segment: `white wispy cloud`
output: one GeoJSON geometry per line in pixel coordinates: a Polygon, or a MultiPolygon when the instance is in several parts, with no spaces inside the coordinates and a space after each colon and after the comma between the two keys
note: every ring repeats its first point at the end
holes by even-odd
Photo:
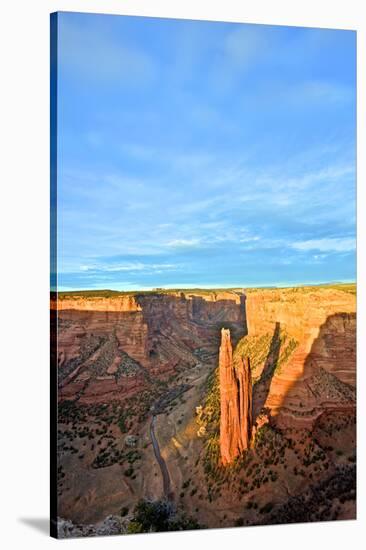
{"type": "Polygon", "coordinates": [[[241,236],[236,240],[241,243],[258,242],[261,238],[261,237],[256,235],[254,236],[241,236]]]}
{"type": "Polygon", "coordinates": [[[166,246],[173,248],[187,248],[196,247],[200,245],[201,244],[201,240],[197,238],[186,239],[182,238],[183,239],[174,239],[166,243],[166,246]]]}
{"type": "MultiPolygon", "coordinates": [[[[69,195],[77,199],[78,208],[70,210],[64,208],[60,217],[65,227],[78,226],[77,251],[83,250],[86,258],[94,256],[96,250],[103,250],[104,256],[133,255],[166,258],[172,264],[170,255],[176,252],[180,254],[201,249],[219,247],[223,244],[240,245],[240,250],[271,249],[290,245],[291,240],[295,241],[293,249],[301,250],[302,245],[298,235],[292,235],[282,242],[267,233],[263,226],[273,222],[267,216],[272,210],[275,220],[280,210],[284,211],[287,223],[298,218],[303,224],[316,221],[318,225],[341,219],[352,220],[352,198],[345,200],[345,189],[352,189],[352,185],[345,186],[344,181],[351,181],[354,176],[354,165],[340,158],[336,161],[323,163],[317,161],[318,169],[305,169],[312,164],[310,152],[304,159],[296,156],[288,166],[269,166],[265,169],[250,169],[246,160],[239,161],[235,157],[220,158],[208,168],[195,170],[188,175],[193,187],[188,201],[184,185],[169,185],[164,175],[158,184],[150,174],[146,178],[110,172],[100,174],[91,172],[61,175],[60,188],[67,186],[69,195]],[[161,214],[161,199],[164,195],[164,218],[161,214]],[[301,166],[301,171],[296,174],[295,166],[301,166]]],[[[143,272],[142,265],[123,265],[106,268],[111,270],[143,272]]],[[[63,233],[64,246],[75,247],[75,232],[69,231],[63,233]]],[[[172,267],[158,266],[164,262],[156,261],[157,269],[168,270],[172,267]]],[[[73,268],[63,271],[78,271],[80,264],[73,263],[73,268]]],[[[196,152],[197,158],[206,156],[204,152],[196,152]]],[[[176,178],[180,179],[182,170],[176,170],[176,178]]]]}
{"type": "Polygon", "coordinates": [[[304,251],[309,251],[316,250],[322,252],[350,252],[356,249],[356,242],[355,238],[345,237],[335,237],[331,238],[312,239],[303,241],[298,241],[291,244],[291,247],[297,250],[304,251]]]}
{"type": "Polygon", "coordinates": [[[93,263],[81,265],[77,271],[97,273],[108,273],[131,272],[160,273],[166,271],[177,271],[181,266],[180,264],[162,263],[156,263],[152,264],[140,262],[132,262],[130,263],[119,264],[109,263],[93,263]]]}

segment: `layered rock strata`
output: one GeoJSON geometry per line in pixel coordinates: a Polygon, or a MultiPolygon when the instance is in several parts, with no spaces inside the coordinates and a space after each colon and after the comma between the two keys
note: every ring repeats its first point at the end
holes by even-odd
{"type": "Polygon", "coordinates": [[[229,329],[222,329],[221,334],[221,343],[219,357],[220,402],[221,415],[220,420],[220,446],[221,460],[224,465],[229,464],[241,453],[249,447],[251,437],[252,421],[252,386],[249,359],[238,358],[237,365],[234,367],[233,353],[229,329]]]}
{"type": "Polygon", "coordinates": [[[112,400],[128,398],[150,387],[152,379],[166,379],[205,360],[215,361],[219,343],[219,331],[223,325],[230,326],[233,338],[244,335],[246,325],[244,295],[237,292],[178,292],[170,293],[156,292],[106,297],[101,296],[63,295],[51,301],[51,308],[57,312],[57,340],[59,400],[78,399],[80,403],[104,403],[112,400]]]}
{"type": "MultiPolygon", "coordinates": [[[[278,368],[274,368],[262,406],[270,409],[274,424],[280,428],[301,428],[312,429],[316,420],[325,409],[353,410],[355,406],[356,360],[356,295],[333,287],[304,287],[302,288],[249,290],[246,294],[246,309],[250,336],[259,339],[268,335],[275,335],[277,324],[281,329],[281,334],[286,334],[288,342],[291,338],[297,340],[297,346],[286,362],[278,368]]],[[[257,398],[262,386],[261,380],[266,361],[251,372],[259,383],[257,387],[257,398]]]]}

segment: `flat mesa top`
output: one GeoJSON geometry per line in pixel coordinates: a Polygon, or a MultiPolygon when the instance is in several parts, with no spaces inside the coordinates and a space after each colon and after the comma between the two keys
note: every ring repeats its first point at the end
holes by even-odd
{"type": "Polygon", "coordinates": [[[126,296],[151,295],[175,295],[179,293],[186,295],[211,295],[215,293],[242,294],[246,294],[254,292],[263,291],[269,292],[273,291],[294,292],[311,292],[319,290],[337,290],[356,294],[357,283],[331,283],[327,284],[280,287],[273,286],[269,287],[253,287],[247,288],[243,287],[223,288],[217,288],[203,289],[198,287],[189,289],[185,288],[173,289],[156,288],[151,290],[144,290],[122,291],[105,289],[97,290],[83,290],[61,291],[57,293],[57,298],[61,300],[69,298],[116,298],[126,296]]]}

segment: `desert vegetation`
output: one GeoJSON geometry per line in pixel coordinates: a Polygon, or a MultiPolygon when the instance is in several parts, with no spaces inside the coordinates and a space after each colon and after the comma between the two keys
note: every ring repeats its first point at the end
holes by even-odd
{"type": "Polygon", "coordinates": [[[167,500],[150,501],[150,500],[143,499],[139,501],[134,510],[133,516],[127,528],[127,532],[131,534],[135,533],[188,530],[203,528],[195,519],[186,515],[182,510],[177,508],[173,503],[167,500]]]}
{"type": "MultiPolygon", "coordinates": [[[[188,291],[182,297],[172,291],[164,293],[164,300],[159,299],[160,292],[140,296],[145,312],[101,313],[91,331],[84,323],[92,313],[65,312],[61,317],[60,327],[67,346],[73,331],[80,354],[65,354],[63,382],[66,388],[58,408],[58,493],[65,515],[79,524],[103,520],[108,513],[117,514],[123,524],[123,533],[196,528],[205,525],[238,526],[301,520],[334,519],[351,515],[355,501],[355,392],[351,376],[344,381],[337,374],[350,371],[340,360],[342,349],[351,350],[354,319],[346,310],[319,329],[318,310],[321,299],[326,305],[333,294],[338,303],[350,304],[354,297],[352,286],[327,285],[321,288],[315,287],[280,290],[251,289],[247,293],[246,307],[250,315],[258,315],[246,334],[244,317],[236,311],[243,306],[235,290],[235,300],[226,294],[219,308],[210,306],[217,298],[208,290],[205,303],[200,297],[190,308],[188,291]],[[253,430],[250,446],[225,467],[220,460],[220,393],[218,364],[219,334],[222,325],[229,328],[235,343],[233,365],[236,370],[241,358],[249,359],[252,377],[253,405],[253,430]],[[296,380],[295,366],[307,375],[299,391],[288,395],[277,411],[273,409],[273,390],[282,391],[282,380],[289,376],[296,380]],[[150,430],[153,415],[157,442],[170,475],[171,493],[163,498],[162,475],[154,455],[150,430]],[[292,308],[310,320],[305,337],[298,328],[276,320],[276,314],[283,306],[288,313],[292,308]],[[308,373],[303,339],[317,332],[323,340],[313,355],[323,361],[308,373]],[[102,504],[94,518],[92,483],[102,504]],[[140,334],[144,334],[145,357],[130,345],[135,341],[140,345],[140,334]],[[112,494],[110,508],[103,487],[112,494]],[[313,307],[317,321],[312,321],[309,307],[313,307]],[[341,366],[334,371],[329,358],[341,366]],[[165,301],[171,292],[172,301],[165,301]]],[[[291,322],[292,315],[283,318],[291,322]]]]}

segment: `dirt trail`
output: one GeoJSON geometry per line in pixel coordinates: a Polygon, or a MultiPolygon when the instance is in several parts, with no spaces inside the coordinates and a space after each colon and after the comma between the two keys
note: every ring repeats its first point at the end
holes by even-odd
{"type": "Polygon", "coordinates": [[[170,478],[167,466],[164,459],[162,458],[158,442],[155,433],[154,426],[157,417],[153,414],[150,426],[150,434],[153,446],[155,456],[160,468],[162,474],[163,482],[163,494],[167,499],[172,500],[173,497],[170,491],[170,478]]]}

